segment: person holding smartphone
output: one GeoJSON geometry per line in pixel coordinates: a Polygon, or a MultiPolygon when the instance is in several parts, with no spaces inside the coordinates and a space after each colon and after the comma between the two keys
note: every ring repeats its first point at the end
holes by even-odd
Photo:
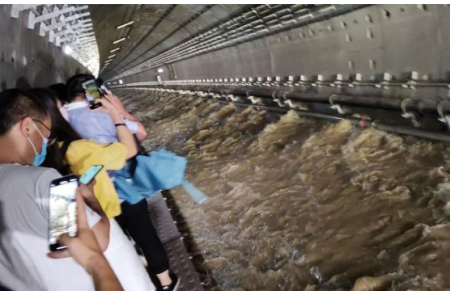
{"type": "MultiPolygon", "coordinates": [[[[55,291],[59,290],[72,291],[94,291],[95,289],[91,276],[71,258],[56,260],[51,259],[46,255],[49,251],[49,208],[50,186],[52,181],[61,177],[57,170],[39,167],[45,159],[47,151],[47,146],[54,142],[52,134],[52,122],[49,113],[36,96],[20,90],[12,89],[0,92],[0,171],[0,281],[3,286],[11,290],[55,291]]],[[[92,211],[87,211],[86,216],[87,225],[92,229],[96,227],[101,217],[92,211]]],[[[93,195],[91,190],[87,189],[85,195],[93,195]]],[[[97,241],[100,237],[101,233],[94,233],[97,241]]]]}
{"type": "Polygon", "coordinates": [[[89,273],[93,279],[96,291],[124,291],[124,290],[100,248],[98,243],[94,234],[88,225],[85,208],[85,202],[83,192],[88,191],[86,192],[93,191],[88,186],[80,185],[76,193],[77,215],[77,237],[72,237],[64,233],[59,239],[60,244],[67,247],[64,251],[56,252],[52,252],[48,254],[49,258],[58,259],[71,257],[89,273]]]}
{"type": "MultiPolygon", "coordinates": [[[[57,106],[57,98],[52,91],[44,89],[32,89],[31,91],[37,96],[52,117],[52,132],[56,142],[48,150],[49,154],[42,165],[56,169],[65,176],[73,173],[81,176],[93,166],[102,165],[100,172],[96,175],[92,195],[85,197],[86,203],[104,219],[108,220],[110,225],[109,244],[105,252],[105,256],[116,274],[123,287],[127,291],[146,291],[155,290],[132,245],[122,231],[117,223],[113,218],[120,214],[120,203],[114,187],[106,171],[120,169],[125,163],[128,157],[136,154],[137,150],[133,137],[127,127],[123,126],[118,131],[119,142],[104,145],[97,142],[81,138],[61,114],[57,106]]],[[[108,111],[112,118],[118,118],[118,114],[111,105],[105,104],[102,110],[108,111]]],[[[82,184],[83,179],[79,179],[82,184]]]]}
{"type": "MultiPolygon", "coordinates": [[[[94,110],[89,109],[85,100],[84,105],[80,105],[84,97],[84,92],[82,84],[94,77],[87,75],[77,75],[70,78],[67,83],[68,91],[68,99],[70,103],[68,109],[70,123],[77,132],[84,138],[90,139],[102,143],[106,143],[117,142],[118,136],[114,128],[128,127],[133,134],[134,132],[131,125],[136,124],[136,136],[140,142],[146,135],[145,129],[142,125],[136,118],[126,111],[120,99],[107,90],[105,90],[106,94],[101,100],[102,106],[94,110]],[[118,122],[105,113],[110,105],[124,118],[122,122],[118,122]],[[77,108],[77,106],[85,106],[81,108],[77,108]]],[[[120,225],[133,239],[143,252],[149,268],[150,273],[156,277],[160,283],[159,290],[175,291],[178,287],[178,279],[176,275],[170,272],[169,260],[164,248],[148,215],[148,204],[146,199],[143,199],[137,203],[132,204],[123,199],[121,204],[122,214],[116,218],[120,225]]]]}
{"type": "MultiPolygon", "coordinates": [[[[92,100],[83,85],[86,87],[86,83],[90,82],[91,84],[95,83],[95,77],[91,75],[81,74],[71,77],[67,82],[67,96],[68,104],[64,106],[68,110],[69,121],[76,131],[84,138],[94,140],[106,144],[117,141],[117,134],[115,126],[115,120],[112,120],[110,115],[105,112],[100,108],[100,110],[94,110],[90,109],[92,100]]],[[[145,128],[141,123],[124,108],[119,99],[111,94],[108,94],[104,96],[113,104],[121,118],[120,123],[123,124],[141,141],[145,139],[147,135],[145,128]]],[[[95,100],[96,104],[100,104],[102,101],[95,100]]],[[[106,93],[111,92],[105,91],[106,93]]]]}

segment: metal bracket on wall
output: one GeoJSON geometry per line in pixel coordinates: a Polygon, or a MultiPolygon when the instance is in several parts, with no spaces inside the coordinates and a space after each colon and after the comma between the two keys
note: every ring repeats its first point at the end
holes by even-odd
{"type": "Polygon", "coordinates": [[[339,114],[343,115],[347,115],[353,113],[351,109],[348,107],[343,106],[334,102],[335,95],[331,95],[329,98],[330,108],[337,111],[339,114]]]}
{"type": "Polygon", "coordinates": [[[407,107],[408,105],[408,103],[414,103],[412,99],[406,98],[401,103],[401,108],[402,112],[403,112],[401,116],[407,119],[410,119],[413,126],[416,127],[420,127],[421,123],[420,122],[421,117],[419,113],[412,111],[408,111],[407,107]]]}
{"type": "Polygon", "coordinates": [[[11,17],[18,18],[21,11],[27,11],[27,28],[34,29],[38,24],[38,31],[39,35],[45,37],[48,31],[48,41],[59,47],[65,44],[64,52],[72,57],[94,73],[98,72],[99,66],[99,55],[98,48],[92,25],[91,19],[81,19],[90,17],[90,12],[82,12],[88,10],[88,5],[69,5],[65,4],[47,5],[42,4],[30,5],[15,4],[11,6],[11,17]],[[37,8],[43,6],[41,10],[37,8]]]}
{"type": "Polygon", "coordinates": [[[437,111],[439,115],[439,116],[438,120],[444,123],[449,131],[450,131],[450,114],[447,114],[445,107],[450,107],[450,102],[448,101],[442,101],[438,104],[437,109],[437,111]]]}

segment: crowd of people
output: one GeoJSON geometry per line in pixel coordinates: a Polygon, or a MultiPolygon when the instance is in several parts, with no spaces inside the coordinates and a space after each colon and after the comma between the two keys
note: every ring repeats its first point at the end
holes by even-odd
{"type": "Polygon", "coordinates": [[[149,217],[147,200],[143,199],[137,203],[131,203],[119,195],[113,183],[115,172],[132,162],[138,152],[138,143],[147,137],[146,130],[136,117],[128,112],[119,98],[106,89],[99,108],[91,109],[82,83],[94,78],[92,75],[80,74],[72,77],[64,84],[56,84],[46,88],[37,88],[26,91],[11,89],[0,92],[0,289],[17,291],[28,290],[101,291],[105,290],[148,291],[153,290],[172,291],[178,288],[178,278],[170,269],[167,256],[149,217]],[[76,193],[78,230],[75,238],[63,233],[58,243],[68,248],[61,251],[49,252],[49,208],[50,186],[52,181],[68,174],[82,175],[92,165],[104,165],[103,169],[89,185],[80,184],[76,193]],[[142,253],[146,263],[139,257],[136,248],[142,253]]]}

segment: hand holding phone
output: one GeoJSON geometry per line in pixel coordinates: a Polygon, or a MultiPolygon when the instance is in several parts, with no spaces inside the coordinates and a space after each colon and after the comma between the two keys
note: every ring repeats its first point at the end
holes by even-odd
{"type": "Polygon", "coordinates": [[[93,181],[94,179],[100,172],[103,168],[105,166],[101,165],[93,165],[81,176],[79,182],[82,184],[87,185],[93,181]]]}
{"type": "Polygon", "coordinates": [[[101,99],[103,95],[101,91],[97,85],[97,83],[95,79],[91,79],[82,83],[82,85],[83,89],[84,87],[86,100],[89,102],[91,110],[99,107],[102,106],[99,102],[101,99]]]}
{"type": "Polygon", "coordinates": [[[84,185],[81,184],[76,194],[77,212],[77,218],[78,232],[77,237],[72,237],[66,234],[62,234],[59,239],[62,245],[66,246],[66,249],[56,252],[52,252],[48,254],[49,257],[57,259],[60,258],[66,258],[71,256],[82,266],[87,270],[90,262],[88,261],[95,255],[102,255],[102,252],[98,244],[94,234],[90,229],[87,221],[85,203],[82,193],[84,185]]]}
{"type": "Polygon", "coordinates": [[[118,122],[123,122],[123,120],[122,116],[119,112],[109,100],[108,97],[105,97],[99,102],[103,105],[102,106],[94,110],[97,111],[102,112],[108,114],[115,123],[118,122]]]}
{"type": "Polygon", "coordinates": [[[51,251],[58,251],[63,250],[67,247],[59,244],[59,238],[63,233],[73,237],[77,235],[77,211],[76,194],[78,186],[78,178],[74,175],[69,175],[52,181],[50,187],[49,212],[49,247],[51,251]]]}
{"type": "Polygon", "coordinates": [[[104,95],[104,98],[108,100],[117,110],[122,115],[127,112],[125,108],[125,107],[120,99],[109,91],[106,91],[107,94],[104,95]]]}

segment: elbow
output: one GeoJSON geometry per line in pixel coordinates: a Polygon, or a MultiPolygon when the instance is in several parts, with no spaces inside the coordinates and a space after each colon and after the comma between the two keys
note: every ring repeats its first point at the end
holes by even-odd
{"type": "Polygon", "coordinates": [[[93,227],[90,229],[93,231],[99,247],[100,248],[102,252],[106,251],[109,245],[110,239],[110,225],[109,221],[106,217],[102,217],[102,218],[99,223],[98,223],[93,227]]]}
{"type": "Polygon", "coordinates": [[[135,145],[132,149],[128,149],[127,155],[127,159],[130,159],[134,157],[138,154],[138,151],[135,145]]]}
{"type": "Polygon", "coordinates": [[[99,246],[102,252],[105,252],[107,249],[109,245],[110,239],[108,238],[104,238],[101,242],[97,242],[99,243],[99,246]]]}
{"type": "Polygon", "coordinates": [[[148,134],[145,128],[145,127],[140,124],[138,127],[138,129],[136,133],[136,135],[139,141],[141,142],[146,139],[146,138],[148,134]]]}
{"type": "Polygon", "coordinates": [[[102,230],[99,235],[100,239],[98,239],[98,243],[100,248],[102,252],[105,252],[107,249],[109,245],[110,239],[110,224],[109,219],[105,216],[106,217],[102,217],[102,230]]]}
{"type": "Polygon", "coordinates": [[[139,141],[142,141],[146,139],[148,135],[147,131],[144,130],[141,136],[141,140],[139,141]]]}

